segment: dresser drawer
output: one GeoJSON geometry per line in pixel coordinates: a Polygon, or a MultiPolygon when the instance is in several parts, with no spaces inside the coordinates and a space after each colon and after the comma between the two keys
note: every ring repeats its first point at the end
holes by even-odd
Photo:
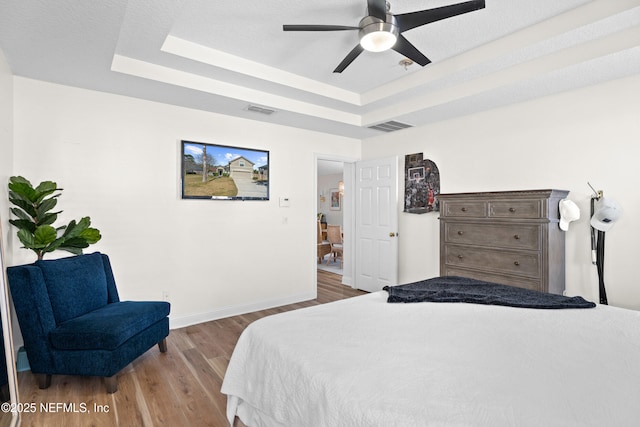
{"type": "Polygon", "coordinates": [[[460,222],[448,222],[443,224],[444,228],[444,243],[452,243],[506,248],[513,249],[539,250],[541,240],[540,225],[500,224],[492,224],[460,222]]]}
{"type": "Polygon", "coordinates": [[[506,274],[512,274],[536,278],[540,278],[540,257],[539,253],[535,253],[499,250],[483,248],[473,248],[462,246],[445,244],[444,247],[444,263],[451,266],[463,267],[495,272],[497,271],[506,274]]]}
{"type": "Polygon", "coordinates": [[[512,286],[543,292],[547,292],[547,290],[543,288],[540,280],[539,280],[516,276],[508,276],[486,272],[485,271],[469,270],[462,268],[446,266],[444,271],[440,274],[446,276],[455,276],[468,277],[489,282],[497,283],[512,286]]]}
{"type": "Polygon", "coordinates": [[[488,216],[494,218],[509,218],[530,219],[543,217],[543,200],[512,200],[510,201],[489,201],[488,216]]]}
{"type": "Polygon", "coordinates": [[[486,217],[488,210],[487,203],[480,201],[447,201],[442,203],[441,208],[441,214],[445,217],[486,217]]]}

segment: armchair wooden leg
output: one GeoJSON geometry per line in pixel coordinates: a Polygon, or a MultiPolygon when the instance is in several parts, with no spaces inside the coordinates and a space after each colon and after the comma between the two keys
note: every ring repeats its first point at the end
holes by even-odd
{"type": "Polygon", "coordinates": [[[167,349],[166,338],[165,338],[159,342],[158,345],[160,352],[165,353],[167,352],[167,349]]]}
{"type": "Polygon", "coordinates": [[[117,390],[117,379],[116,375],[114,375],[110,377],[104,377],[106,389],[109,394],[115,393],[117,390]]]}
{"type": "Polygon", "coordinates": [[[51,377],[53,377],[49,374],[35,374],[36,376],[37,382],[40,389],[47,389],[51,384],[51,377]]]}

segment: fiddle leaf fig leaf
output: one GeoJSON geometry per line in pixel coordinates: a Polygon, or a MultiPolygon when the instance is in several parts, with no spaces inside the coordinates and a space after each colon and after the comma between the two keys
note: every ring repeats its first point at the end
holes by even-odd
{"type": "Polygon", "coordinates": [[[46,199],[41,201],[36,210],[38,216],[41,216],[52,210],[57,204],[57,199],[55,198],[49,198],[51,199],[46,199]]]}
{"type": "Polygon", "coordinates": [[[11,191],[15,193],[15,197],[19,198],[32,203],[36,202],[37,198],[37,191],[34,189],[29,181],[22,177],[11,177],[8,186],[11,191]]]}
{"type": "Polygon", "coordinates": [[[50,225],[54,223],[57,219],[57,216],[61,211],[53,213],[48,213],[42,216],[40,220],[40,225],[50,225]]]}
{"type": "Polygon", "coordinates": [[[35,189],[36,195],[36,202],[40,202],[47,196],[57,191],[61,191],[63,189],[57,188],[57,183],[50,181],[44,181],[39,184],[35,189]]]}
{"type": "Polygon", "coordinates": [[[101,235],[99,230],[91,227],[86,229],[80,233],[80,237],[81,237],[90,244],[94,244],[100,240],[102,236],[101,235]]]}
{"type": "Polygon", "coordinates": [[[81,248],[79,249],[85,248],[89,246],[89,243],[84,239],[80,237],[73,237],[75,238],[65,239],[64,243],[60,246],[60,249],[67,250],[69,250],[66,248],[81,248]]]}
{"type": "Polygon", "coordinates": [[[19,198],[15,198],[9,197],[10,202],[15,205],[19,208],[21,209],[28,215],[32,218],[36,217],[37,215],[36,209],[35,209],[33,204],[26,200],[19,198]]]}
{"type": "Polygon", "coordinates": [[[21,229],[17,232],[17,236],[25,248],[34,248],[35,244],[35,238],[33,233],[25,229],[21,229]]]}
{"type": "Polygon", "coordinates": [[[80,227],[78,225],[75,220],[71,220],[64,231],[63,236],[66,239],[70,239],[76,237],[81,231],[80,227]]]}
{"type": "Polygon", "coordinates": [[[71,253],[75,255],[80,255],[83,253],[83,249],[89,245],[86,245],[82,247],[65,246],[61,246],[58,248],[57,249],[63,250],[71,253]]]}
{"type": "Polygon", "coordinates": [[[36,246],[40,248],[44,248],[49,245],[55,241],[57,237],[57,233],[54,227],[47,225],[43,225],[38,227],[35,231],[34,236],[34,241],[36,246]]]}
{"type": "Polygon", "coordinates": [[[35,224],[31,221],[29,220],[19,219],[17,220],[9,220],[10,224],[11,224],[15,226],[21,230],[23,230],[23,229],[27,231],[31,234],[33,234],[37,228],[35,224]]]}
{"type": "Polygon", "coordinates": [[[26,221],[31,221],[31,216],[30,216],[21,209],[15,208],[11,208],[10,211],[17,217],[26,221]]]}

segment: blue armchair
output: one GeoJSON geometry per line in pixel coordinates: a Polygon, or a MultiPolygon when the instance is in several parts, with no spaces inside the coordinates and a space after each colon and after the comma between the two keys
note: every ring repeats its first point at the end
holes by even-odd
{"type": "Polygon", "coordinates": [[[8,281],[31,370],[37,375],[40,389],[49,387],[52,374],[67,375],[100,376],[105,378],[107,392],[112,393],[117,390],[116,374],[123,368],[156,344],[162,353],[166,352],[166,338],[169,333],[169,320],[170,304],[165,302],[120,301],[108,256],[97,253],[88,254],[53,260],[39,260],[32,264],[7,268],[8,281]]]}

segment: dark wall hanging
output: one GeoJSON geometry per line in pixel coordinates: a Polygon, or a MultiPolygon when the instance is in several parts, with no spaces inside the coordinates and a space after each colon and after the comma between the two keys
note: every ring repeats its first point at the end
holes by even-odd
{"type": "Polygon", "coordinates": [[[404,212],[417,214],[421,214],[439,210],[438,194],[440,193],[440,175],[437,165],[432,161],[428,159],[423,159],[423,153],[405,155],[405,204],[404,212]]]}

